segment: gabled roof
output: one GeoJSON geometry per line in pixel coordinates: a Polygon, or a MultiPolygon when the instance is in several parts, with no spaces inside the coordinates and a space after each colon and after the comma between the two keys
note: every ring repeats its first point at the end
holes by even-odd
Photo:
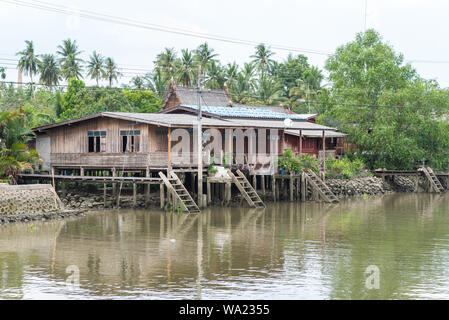
{"type": "MultiPolygon", "coordinates": [[[[167,103],[174,94],[177,102],[180,102],[176,104],[182,104],[193,105],[198,103],[198,91],[196,88],[188,87],[176,86],[173,81],[171,81],[162,103],[162,109],[165,109],[167,103]]],[[[214,105],[219,106],[228,107],[232,105],[231,97],[225,85],[224,90],[201,89],[200,95],[201,97],[201,103],[205,105],[214,105]]]]}
{"type": "MultiPolygon", "coordinates": [[[[226,119],[227,118],[240,118],[263,119],[285,119],[300,120],[304,121],[309,119],[307,114],[306,116],[298,114],[288,114],[259,108],[251,107],[228,107],[208,105],[202,105],[201,108],[202,112],[206,115],[213,116],[226,119]]],[[[160,113],[171,113],[181,111],[191,112],[196,114],[198,111],[198,105],[191,105],[183,104],[181,105],[164,110],[160,111],[160,113]]]]}
{"type": "MultiPolygon", "coordinates": [[[[34,128],[33,131],[40,132],[63,126],[70,126],[85,121],[103,117],[112,118],[139,123],[143,123],[166,127],[191,127],[197,124],[197,116],[192,114],[175,114],[153,113],[137,113],[115,112],[102,112],[75,119],[64,121],[34,128]]],[[[219,118],[210,118],[204,117],[202,120],[203,127],[214,128],[259,128],[282,129],[311,130],[335,130],[334,128],[328,127],[305,121],[291,121],[288,127],[285,122],[285,118],[281,118],[273,120],[267,119],[261,119],[254,122],[254,119],[236,118],[223,119],[219,118]]]]}

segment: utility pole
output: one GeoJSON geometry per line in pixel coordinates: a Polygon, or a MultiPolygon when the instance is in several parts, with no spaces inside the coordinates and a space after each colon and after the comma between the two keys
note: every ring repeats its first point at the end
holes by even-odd
{"type": "Polygon", "coordinates": [[[198,168],[198,205],[200,208],[203,207],[203,179],[202,175],[203,175],[202,152],[202,125],[201,96],[201,66],[199,66],[198,69],[197,92],[198,117],[197,120],[198,127],[197,140],[197,150],[198,156],[197,154],[198,168]]]}

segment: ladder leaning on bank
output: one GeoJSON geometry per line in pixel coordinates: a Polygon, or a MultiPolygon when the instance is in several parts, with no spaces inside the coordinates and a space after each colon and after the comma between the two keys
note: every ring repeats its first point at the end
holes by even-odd
{"type": "Polygon", "coordinates": [[[250,207],[257,208],[266,208],[266,206],[257,193],[257,192],[250,183],[245,176],[240,170],[237,170],[237,176],[233,174],[231,170],[228,170],[227,173],[232,179],[234,183],[237,187],[248,203],[250,207]]]}
{"type": "Polygon", "coordinates": [[[320,195],[325,202],[331,203],[335,202],[335,203],[339,202],[339,200],[324,182],[324,181],[317,176],[311,169],[306,169],[302,172],[304,172],[305,177],[312,187],[313,189],[317,190],[320,195]]]}
{"type": "Polygon", "coordinates": [[[168,190],[172,193],[174,197],[176,197],[177,201],[183,212],[190,213],[197,213],[201,211],[177,175],[173,172],[170,173],[171,177],[172,178],[168,178],[163,172],[159,172],[159,175],[162,179],[168,190]]]}
{"type": "Polygon", "coordinates": [[[430,183],[431,187],[431,190],[436,191],[434,192],[440,193],[444,192],[444,188],[437,177],[436,176],[433,171],[430,167],[429,167],[424,166],[419,169],[418,170],[418,171],[422,171],[430,183]]]}

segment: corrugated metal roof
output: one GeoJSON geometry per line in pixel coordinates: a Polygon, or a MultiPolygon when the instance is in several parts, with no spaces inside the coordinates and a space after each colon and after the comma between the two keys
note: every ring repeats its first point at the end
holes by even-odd
{"type": "MultiPolygon", "coordinates": [[[[212,105],[221,106],[225,107],[228,106],[230,101],[224,90],[219,90],[201,89],[201,102],[207,105],[212,105]]],[[[181,100],[182,104],[193,105],[198,103],[197,100],[198,93],[196,88],[185,87],[177,86],[176,91],[178,95],[181,100]]]]}
{"type": "MultiPolygon", "coordinates": [[[[330,130],[325,130],[325,136],[329,138],[334,138],[343,137],[347,136],[347,134],[336,131],[330,130]]],[[[302,135],[308,137],[322,137],[322,131],[310,130],[302,130],[302,135]]],[[[293,135],[298,136],[300,135],[299,130],[291,130],[287,129],[286,131],[285,129],[285,134],[293,135]]]]}
{"type": "MultiPolygon", "coordinates": [[[[221,117],[226,118],[243,118],[266,119],[282,119],[303,120],[307,120],[308,118],[302,115],[292,114],[287,114],[270,110],[258,108],[244,107],[227,107],[206,105],[205,106],[201,106],[201,110],[208,113],[221,117]]],[[[182,104],[181,107],[190,108],[194,110],[198,110],[198,105],[192,105],[182,104]]]]}
{"type": "Polygon", "coordinates": [[[304,121],[292,121],[289,126],[282,120],[263,120],[259,119],[257,120],[249,119],[245,119],[239,118],[241,119],[227,119],[228,121],[239,125],[245,127],[261,128],[274,129],[284,129],[286,130],[290,129],[301,130],[320,130],[318,131],[327,130],[333,131],[337,129],[329,127],[310,122],[304,121]]]}
{"type": "MultiPolygon", "coordinates": [[[[174,114],[152,113],[138,113],[116,112],[103,112],[95,114],[89,115],[81,118],[64,121],[34,128],[33,131],[40,131],[47,130],[52,128],[67,125],[71,125],[80,122],[100,117],[107,117],[136,122],[168,127],[190,127],[197,124],[197,116],[189,114],[174,114]]],[[[287,126],[283,119],[277,120],[271,120],[236,118],[222,119],[202,117],[202,124],[204,127],[241,128],[258,128],[281,129],[290,129],[313,130],[333,130],[333,128],[328,127],[305,121],[290,121],[290,126],[287,126]]]]}

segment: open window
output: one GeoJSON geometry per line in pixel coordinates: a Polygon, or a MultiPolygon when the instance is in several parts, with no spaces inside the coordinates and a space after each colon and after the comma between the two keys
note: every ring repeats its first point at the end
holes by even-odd
{"type": "Polygon", "coordinates": [[[89,153],[98,152],[105,152],[106,150],[106,131],[88,131],[88,151],[89,153]]]}
{"type": "Polygon", "coordinates": [[[121,151],[124,152],[139,152],[140,150],[140,130],[121,130],[120,132],[121,146],[121,151]]]}

